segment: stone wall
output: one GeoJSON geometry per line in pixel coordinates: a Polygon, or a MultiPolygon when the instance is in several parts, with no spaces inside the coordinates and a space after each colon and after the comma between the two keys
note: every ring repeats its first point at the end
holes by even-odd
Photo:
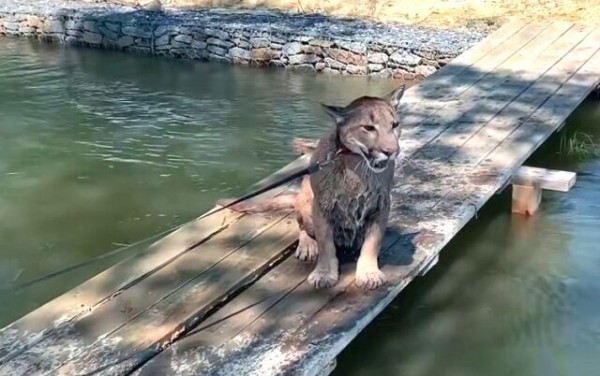
{"type": "Polygon", "coordinates": [[[195,59],[220,61],[231,63],[285,67],[332,73],[357,75],[368,74],[407,79],[419,79],[427,76],[485,36],[479,32],[438,30],[382,25],[362,21],[333,19],[322,16],[298,16],[269,12],[241,12],[216,10],[147,12],[121,6],[62,0],[46,2],[30,2],[26,0],[3,0],[0,6],[0,34],[32,37],[69,44],[195,59]]]}

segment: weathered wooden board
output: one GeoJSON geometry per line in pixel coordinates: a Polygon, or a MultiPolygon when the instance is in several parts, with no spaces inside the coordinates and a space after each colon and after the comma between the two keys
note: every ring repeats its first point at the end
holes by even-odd
{"type": "MultiPolygon", "coordinates": [[[[9,364],[22,364],[18,359],[11,363],[12,359],[37,346],[45,347],[40,343],[49,338],[61,337],[80,316],[88,314],[113,298],[127,291],[137,284],[189,252],[194,248],[234,224],[242,218],[240,214],[226,210],[208,217],[190,222],[150,246],[148,250],[133,257],[125,260],[103,272],[74,289],[51,301],[0,331],[0,366],[3,374],[12,368],[9,364]]],[[[271,197],[285,191],[287,186],[264,193],[261,197],[271,197]]],[[[296,167],[298,162],[294,162],[279,171],[281,173],[296,167]]],[[[298,160],[302,162],[307,158],[302,158],[298,160]]],[[[262,183],[269,182],[266,178],[262,183]]],[[[32,349],[35,352],[44,351],[32,349]]]]}
{"type": "MultiPolygon", "coordinates": [[[[594,54],[599,45],[594,34],[578,45],[588,33],[576,27],[567,37],[576,48],[565,58],[570,49],[545,54],[544,63],[538,65],[535,77],[528,76],[527,80],[563,73],[563,68],[570,65],[574,72],[557,77],[558,87],[544,83],[528,91],[532,82],[524,83],[514,97],[506,99],[505,112],[497,111],[483,127],[465,128],[465,140],[498,124],[497,118],[503,119],[519,132],[532,135],[531,140],[521,135],[522,148],[511,150],[511,144],[500,139],[472,152],[477,156],[463,162],[461,154],[447,154],[440,160],[417,166],[422,170],[410,172],[407,177],[412,181],[410,192],[397,191],[399,205],[395,205],[382,259],[383,268],[392,282],[387,290],[364,293],[353,286],[352,267],[345,267],[339,284],[327,292],[311,292],[303,277],[307,267],[289,259],[266,275],[269,279],[259,285],[262,293],[249,289],[231,302],[235,304],[219,321],[203,326],[146,364],[136,374],[149,375],[153,374],[180,375],[191,373],[223,375],[316,374],[332,360],[367,323],[371,321],[407,284],[437,256],[440,250],[493,194],[500,187],[509,180],[515,169],[563,122],[565,117],[592,91],[600,76],[600,62],[594,54]],[[552,99],[570,94],[573,98],[559,109],[552,99]],[[547,64],[548,55],[561,62],[553,71],[547,64]],[[266,304],[257,304],[270,292],[275,299],[266,304]],[[243,307],[251,307],[251,314],[233,315],[243,307]],[[518,103],[526,108],[511,117],[509,111],[515,110],[518,103]],[[544,114],[547,126],[539,130],[540,114],[544,114]],[[434,194],[430,194],[433,185],[441,186],[434,194]],[[576,63],[567,63],[572,57],[576,63]],[[242,323],[248,323],[242,330],[242,323]]],[[[564,47],[565,37],[550,45],[564,47]]],[[[461,142],[450,145],[454,149],[462,147],[461,142]]]]}
{"type": "Polygon", "coordinates": [[[563,192],[567,192],[574,186],[576,179],[576,173],[567,171],[553,170],[527,166],[522,166],[511,176],[511,184],[526,186],[536,186],[543,190],[549,190],[563,192]]]}

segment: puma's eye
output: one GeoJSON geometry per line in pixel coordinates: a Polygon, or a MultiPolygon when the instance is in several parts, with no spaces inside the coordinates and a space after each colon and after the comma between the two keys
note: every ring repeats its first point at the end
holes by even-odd
{"type": "Polygon", "coordinates": [[[393,122],[392,124],[392,128],[395,129],[399,126],[399,122],[393,122]]]}
{"type": "Polygon", "coordinates": [[[370,125],[365,125],[364,124],[363,129],[369,132],[375,131],[377,129],[374,126],[370,125]]]}

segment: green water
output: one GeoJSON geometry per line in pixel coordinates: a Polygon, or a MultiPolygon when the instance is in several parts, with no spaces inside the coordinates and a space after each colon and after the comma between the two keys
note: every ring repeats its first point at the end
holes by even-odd
{"type": "MultiPolygon", "coordinates": [[[[253,69],[105,52],[85,49],[77,50],[39,44],[20,39],[0,39],[0,222],[0,287],[6,287],[78,262],[184,223],[209,209],[217,198],[241,193],[254,183],[293,160],[289,144],[293,136],[312,137],[321,135],[330,122],[317,102],[343,103],[366,92],[382,96],[393,89],[395,83],[383,80],[303,74],[278,70],[253,69]]],[[[92,276],[119,260],[113,258],[15,294],[0,290],[0,327],[5,325],[92,276]]]]}
{"type": "MultiPolygon", "coordinates": [[[[104,253],[119,246],[157,233],[191,219],[210,207],[217,197],[234,195],[293,159],[287,143],[293,136],[310,137],[320,135],[329,122],[316,102],[344,102],[365,93],[378,95],[389,91],[395,84],[389,81],[295,73],[288,71],[243,68],[47,46],[23,40],[1,39],[0,44],[0,197],[0,288],[104,253]]],[[[335,375],[469,376],[474,375],[561,375],[590,376],[600,374],[600,219],[600,159],[583,160],[558,155],[560,137],[556,137],[532,158],[531,164],[584,172],[568,194],[546,193],[540,213],[531,219],[510,216],[510,195],[497,196],[443,253],[440,263],[425,277],[417,280],[340,355],[335,375]]],[[[116,262],[118,257],[18,293],[0,292],[0,327],[8,323],[116,262]]],[[[589,101],[572,117],[566,130],[587,132],[600,144],[600,104],[589,101]]]]}

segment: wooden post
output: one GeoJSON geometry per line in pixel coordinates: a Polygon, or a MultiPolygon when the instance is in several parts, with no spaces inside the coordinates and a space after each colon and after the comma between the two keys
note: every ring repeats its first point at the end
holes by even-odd
{"type": "Polygon", "coordinates": [[[512,184],[512,212],[517,214],[532,215],[537,211],[541,201],[541,188],[538,186],[529,186],[512,184]]]}

